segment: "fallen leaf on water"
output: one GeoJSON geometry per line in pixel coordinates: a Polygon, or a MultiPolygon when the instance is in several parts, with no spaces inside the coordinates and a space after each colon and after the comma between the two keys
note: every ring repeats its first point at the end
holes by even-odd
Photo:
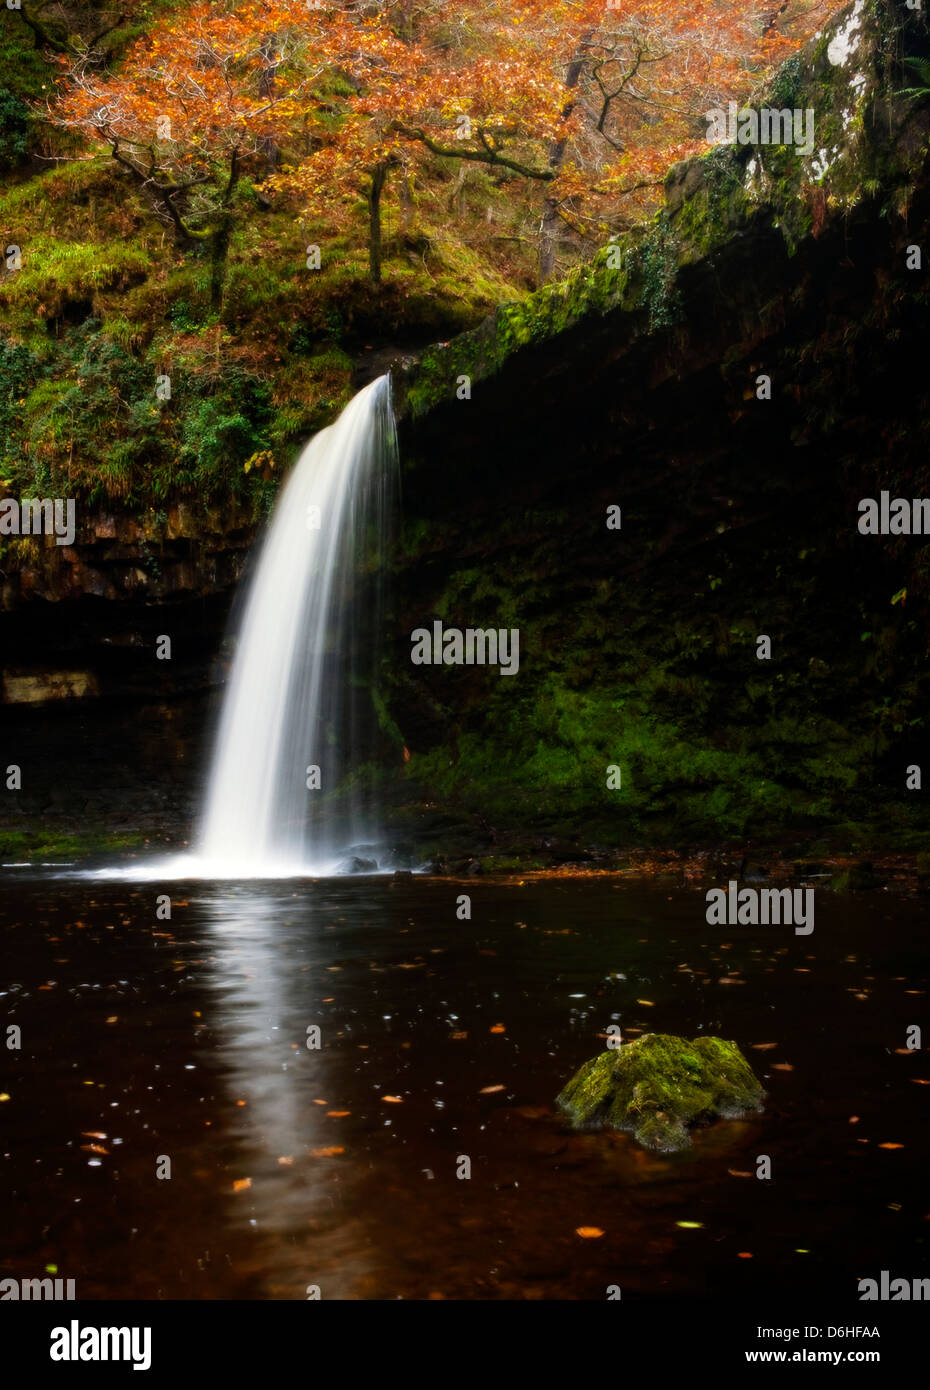
{"type": "Polygon", "coordinates": [[[236,1103],[237,1107],[243,1107],[247,1105],[247,1101],[239,1099],[236,1103]]]}
{"type": "Polygon", "coordinates": [[[293,1156],[279,1156],[277,1160],[278,1164],[282,1166],[288,1166],[292,1165],[294,1161],[293,1156]]]}
{"type": "Polygon", "coordinates": [[[753,1050],[770,1050],[776,1048],[779,1044],[775,1042],[769,1043],[760,1043],[751,1045],[753,1050]]]}
{"type": "Polygon", "coordinates": [[[753,1171],[748,1171],[728,1169],[727,1171],[730,1175],[742,1178],[750,1178],[754,1176],[753,1171]]]}
{"type": "Polygon", "coordinates": [[[245,1179],[234,1180],[233,1187],[234,1192],[250,1189],[252,1181],[251,1178],[243,1178],[245,1179]]]}
{"type": "Polygon", "coordinates": [[[108,1136],[107,1133],[90,1131],[81,1131],[82,1135],[89,1138],[103,1141],[107,1140],[108,1136]]]}
{"type": "Polygon", "coordinates": [[[384,1103],[403,1103],[403,1099],[400,1096],[386,1095],[381,1098],[384,1103]]]}
{"type": "Polygon", "coordinates": [[[10,1094],[5,1092],[0,1092],[0,1102],[5,1102],[10,1100],[11,1098],[10,1094]]]}
{"type": "Polygon", "coordinates": [[[497,1084],[485,1087],[480,1090],[478,1094],[489,1094],[504,1091],[506,1088],[504,1084],[497,1084]]]}
{"type": "Polygon", "coordinates": [[[106,1024],[114,1024],[118,1022],[118,1016],[111,1016],[106,1019],[106,1024]]]}
{"type": "Polygon", "coordinates": [[[891,1142],[885,1142],[880,1144],[876,1147],[889,1150],[896,1149],[901,1149],[905,1146],[901,1143],[891,1142]]]}
{"type": "Polygon", "coordinates": [[[325,1106],[330,1103],[322,1099],[314,1099],[312,1103],[321,1106],[325,1106]]]}
{"type": "Polygon", "coordinates": [[[449,1036],[454,1040],[458,1040],[467,1039],[468,1035],[467,1031],[462,1031],[458,1032],[454,1032],[449,1036]]]}
{"type": "Polygon", "coordinates": [[[326,1112],[328,1117],[340,1118],[348,1116],[352,1113],[346,1110],[330,1110],[326,1112]]]}
{"type": "Polygon", "coordinates": [[[583,1226],[576,1229],[576,1234],[581,1237],[586,1239],[591,1238],[598,1238],[604,1235],[604,1231],[600,1228],[589,1226],[583,1226]]]}
{"type": "Polygon", "coordinates": [[[894,1050],[896,1055],[904,1055],[913,1056],[917,1055],[917,1050],[908,1048],[900,1048],[894,1050]]]}
{"type": "Polygon", "coordinates": [[[506,1032],[506,1025],[502,1024],[496,1024],[491,1026],[489,1031],[493,1034],[500,1034],[506,1032]]]}
{"type": "Polygon", "coordinates": [[[788,1071],[793,1071],[794,1069],[793,1065],[789,1063],[777,1063],[773,1065],[773,1069],[788,1071]]]}
{"type": "Polygon", "coordinates": [[[853,1116],[849,1118],[849,1124],[854,1124],[859,1123],[859,1118],[861,1118],[857,1116],[853,1116]]]}
{"type": "Polygon", "coordinates": [[[344,1148],[339,1146],[330,1146],[325,1148],[312,1149],[309,1154],[316,1158],[323,1158],[335,1156],[344,1153],[344,1148]]]}
{"type": "Polygon", "coordinates": [[[637,999],[636,1002],[641,1005],[650,1007],[654,1007],[654,1001],[651,1001],[643,999],[637,999]]]}
{"type": "Polygon", "coordinates": [[[926,1085],[930,1085],[930,1080],[926,1079],[914,1078],[909,1078],[913,1084],[926,1085]]]}
{"type": "Polygon", "coordinates": [[[703,1228],[704,1223],[689,1221],[679,1221],[675,1223],[677,1227],[688,1229],[696,1229],[703,1228]]]}
{"type": "Polygon", "coordinates": [[[753,1254],[749,1252],[738,1252],[738,1258],[743,1259],[749,1259],[753,1258],[753,1254]]]}
{"type": "Polygon", "coordinates": [[[82,1151],[86,1151],[101,1154],[108,1155],[109,1151],[101,1145],[94,1143],[81,1146],[82,1151]]]}

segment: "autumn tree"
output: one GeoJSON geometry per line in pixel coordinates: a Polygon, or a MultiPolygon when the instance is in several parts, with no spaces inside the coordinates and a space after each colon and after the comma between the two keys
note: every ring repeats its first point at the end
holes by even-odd
{"type": "Polygon", "coordinates": [[[371,279],[380,282],[382,261],[382,198],[391,172],[431,160],[452,159],[476,162],[528,178],[548,181],[555,176],[538,154],[561,131],[561,90],[559,80],[514,55],[506,63],[486,57],[465,42],[450,41],[450,27],[440,6],[392,4],[342,10],[340,33],[330,24],[327,53],[348,82],[350,96],[343,102],[337,127],[313,156],[275,180],[278,187],[298,192],[310,202],[345,195],[348,189],[362,191],[368,206],[369,260],[371,279]]]}
{"type": "Polygon", "coordinates": [[[368,202],[371,274],[377,281],[381,271],[381,202],[390,171],[426,159],[477,164],[525,179],[540,189],[539,246],[540,279],[553,274],[559,237],[567,226],[576,235],[598,236],[640,217],[655,200],[671,162],[704,148],[704,111],[733,97],[742,97],[804,38],[832,7],[828,0],[729,0],[553,0],[460,0],[453,9],[434,0],[390,0],[342,9],[349,30],[338,61],[353,87],[339,126],[316,155],[281,181],[315,201],[350,187],[365,187],[368,202]]]}
{"type": "Polygon", "coordinates": [[[219,297],[239,181],[244,173],[303,198],[309,206],[362,194],[367,204],[370,275],[380,281],[383,261],[382,203],[392,173],[439,161],[481,165],[539,188],[540,279],[553,273],[561,229],[596,237],[646,211],[672,161],[703,146],[702,112],[748,90],[807,34],[829,0],[623,0],[463,0],[451,8],[440,0],[249,0],[230,9],[199,0],[188,9],[175,11],[128,51],[117,75],[101,72],[85,58],[75,62],[53,119],[102,143],[128,172],[181,243],[207,242],[212,260],[214,300],[219,297]]]}
{"type": "Polygon", "coordinates": [[[101,73],[81,60],[71,67],[63,93],[50,114],[55,123],[80,132],[103,147],[137,184],[156,216],[170,227],[180,245],[205,244],[211,260],[211,293],[215,303],[221,298],[226,256],[235,215],[235,198],[242,174],[268,170],[270,152],[303,114],[313,83],[327,67],[325,56],[314,46],[313,14],[304,8],[301,28],[294,25],[291,7],[255,0],[229,11],[203,0],[161,22],[127,51],[118,74],[101,73]]]}

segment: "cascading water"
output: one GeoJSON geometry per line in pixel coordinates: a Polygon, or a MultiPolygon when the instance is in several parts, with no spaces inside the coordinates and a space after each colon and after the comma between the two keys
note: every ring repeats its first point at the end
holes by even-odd
{"type": "Polygon", "coordinates": [[[377,566],[385,548],[395,472],[396,446],[389,375],[382,376],[357,394],[333,425],[318,433],[304,449],[275,506],[249,590],[219,724],[196,857],[200,873],[228,877],[259,877],[328,872],[338,867],[348,849],[376,839],[377,829],[358,789],[357,769],[373,757],[376,728],[370,687],[379,627],[381,586],[377,566]],[[338,819],[322,803],[337,787],[343,789],[338,819]]]}

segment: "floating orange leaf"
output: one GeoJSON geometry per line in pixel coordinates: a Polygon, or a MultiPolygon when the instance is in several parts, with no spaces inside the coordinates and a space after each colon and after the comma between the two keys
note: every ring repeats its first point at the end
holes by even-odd
{"type": "Polygon", "coordinates": [[[576,1229],[576,1234],[581,1237],[587,1239],[599,1238],[604,1235],[604,1231],[600,1228],[592,1226],[583,1226],[576,1229]]]}
{"type": "Polygon", "coordinates": [[[403,1099],[400,1096],[386,1095],[381,1098],[384,1103],[403,1103],[403,1099]]]}
{"type": "Polygon", "coordinates": [[[335,1156],[344,1153],[344,1148],[339,1146],[331,1146],[314,1149],[310,1151],[312,1157],[319,1158],[326,1158],[335,1156]]]}
{"type": "Polygon", "coordinates": [[[484,1087],[478,1093],[483,1095],[500,1092],[505,1090],[506,1088],[504,1084],[497,1084],[484,1087]]]}
{"type": "Polygon", "coordinates": [[[252,1182],[251,1178],[244,1178],[233,1181],[233,1191],[236,1192],[242,1191],[251,1188],[252,1182]]]}
{"type": "Polygon", "coordinates": [[[503,1034],[506,1030],[506,1025],[502,1024],[494,1024],[489,1031],[493,1034],[503,1034]]]}
{"type": "Polygon", "coordinates": [[[326,1112],[328,1117],[339,1118],[348,1116],[352,1113],[347,1110],[330,1110],[326,1112]]]}

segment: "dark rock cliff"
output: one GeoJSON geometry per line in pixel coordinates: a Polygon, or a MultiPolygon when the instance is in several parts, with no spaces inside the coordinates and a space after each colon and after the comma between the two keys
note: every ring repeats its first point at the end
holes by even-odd
{"type": "Polygon", "coordinates": [[[911,499],[929,493],[926,355],[928,101],[899,93],[914,82],[905,59],[930,52],[925,18],[902,5],[856,1],[783,70],[753,106],[814,112],[814,147],[730,143],[670,171],[666,207],[652,227],[602,252],[596,263],[432,352],[396,377],[405,473],[405,547],[398,565],[397,637],[389,669],[390,711],[409,751],[410,819],[449,835],[456,824],[483,828],[486,844],[546,848],[567,832],[607,846],[639,840],[834,830],[847,846],[883,836],[896,845],[921,842],[926,822],[919,791],[905,789],[906,767],[927,762],[927,541],[923,535],[860,535],[858,502],[886,491],[911,499]],[[522,666],[514,679],[480,667],[411,666],[409,631],[437,617],[450,627],[519,627],[522,666]],[[607,788],[608,766],[620,767],[623,789],[607,788]],[[759,636],[771,638],[771,660],[757,659],[759,636]],[[620,507],[621,530],[607,529],[609,507],[620,507]]]}

